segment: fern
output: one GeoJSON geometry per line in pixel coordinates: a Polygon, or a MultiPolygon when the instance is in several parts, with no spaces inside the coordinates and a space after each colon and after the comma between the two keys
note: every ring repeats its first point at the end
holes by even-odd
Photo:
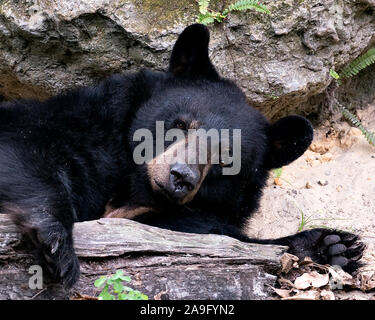
{"type": "MultiPolygon", "coordinates": [[[[375,47],[370,49],[365,53],[356,59],[342,70],[343,71],[339,74],[332,69],[330,70],[330,74],[332,78],[334,78],[339,85],[341,84],[340,78],[347,78],[352,77],[358,74],[362,70],[374,63],[375,63],[375,47]]],[[[375,146],[375,133],[370,131],[364,127],[359,119],[346,108],[343,106],[335,99],[336,104],[339,106],[344,117],[347,119],[362,132],[366,139],[371,145],[375,146]]]]}
{"type": "Polygon", "coordinates": [[[343,116],[347,119],[355,126],[359,129],[360,129],[362,133],[365,137],[368,142],[372,145],[375,146],[375,135],[374,133],[369,131],[364,127],[359,119],[347,109],[345,107],[341,106],[340,106],[343,116]]]}
{"type": "Polygon", "coordinates": [[[207,25],[216,21],[221,23],[227,17],[230,12],[235,11],[243,11],[251,9],[261,13],[270,14],[270,12],[265,5],[261,4],[258,0],[239,0],[231,5],[222,12],[217,12],[209,9],[210,0],[198,0],[199,10],[199,14],[197,18],[197,22],[207,25]]]}
{"type": "Polygon", "coordinates": [[[356,59],[346,67],[343,69],[340,75],[341,77],[348,78],[356,75],[362,70],[374,63],[375,63],[375,48],[370,48],[367,52],[356,59]]]}
{"type": "Polygon", "coordinates": [[[208,8],[210,1],[211,0],[200,0],[198,1],[199,7],[199,11],[202,15],[206,15],[208,12],[208,8]]]}
{"type": "Polygon", "coordinates": [[[224,10],[223,15],[225,15],[232,11],[244,11],[249,9],[253,9],[256,11],[267,14],[271,14],[267,7],[256,0],[240,0],[235,3],[230,5],[228,9],[224,10]]]}
{"type": "Polygon", "coordinates": [[[202,14],[203,13],[199,14],[197,21],[198,22],[202,24],[207,25],[213,23],[215,21],[215,17],[210,13],[202,14]]]}
{"type": "Polygon", "coordinates": [[[340,75],[333,69],[330,69],[330,76],[336,80],[339,80],[340,79],[340,75]]]}

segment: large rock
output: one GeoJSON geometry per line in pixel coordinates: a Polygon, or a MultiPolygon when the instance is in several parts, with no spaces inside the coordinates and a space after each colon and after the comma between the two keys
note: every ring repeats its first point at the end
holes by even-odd
{"type": "MultiPolygon", "coordinates": [[[[177,36],[187,24],[194,22],[198,7],[195,0],[170,1],[164,0],[74,0],[57,1],[47,0],[0,0],[0,94],[5,99],[28,98],[45,98],[52,94],[73,86],[89,84],[111,73],[138,69],[144,67],[162,70],[166,68],[170,51],[177,36]]],[[[243,88],[252,104],[258,107],[272,119],[294,111],[301,113],[315,112],[316,104],[307,102],[312,97],[323,92],[332,81],[329,75],[329,69],[335,67],[337,71],[374,43],[375,19],[375,0],[311,0],[307,1],[291,0],[264,0],[271,12],[271,16],[250,11],[232,14],[225,23],[209,26],[212,32],[211,57],[221,73],[235,80],[243,88]]],[[[226,1],[212,1],[219,8],[226,1]]]]}

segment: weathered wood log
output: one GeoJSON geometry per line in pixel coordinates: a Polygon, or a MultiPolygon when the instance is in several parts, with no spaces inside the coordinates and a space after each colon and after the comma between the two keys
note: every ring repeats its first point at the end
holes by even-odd
{"type": "Polygon", "coordinates": [[[74,230],[75,249],[81,264],[81,276],[79,282],[69,291],[44,279],[44,289],[29,289],[29,267],[36,264],[32,255],[25,249],[26,243],[7,215],[0,215],[0,299],[66,299],[73,296],[75,291],[86,295],[97,296],[99,290],[94,287],[93,283],[101,275],[113,274],[120,268],[133,278],[130,286],[148,295],[150,299],[156,298],[167,299],[268,299],[271,295],[269,285],[274,285],[276,278],[275,274],[279,268],[280,258],[286,248],[279,246],[248,244],[226,236],[190,234],[170,231],[145,225],[125,219],[104,219],[76,224],[74,230]]]}

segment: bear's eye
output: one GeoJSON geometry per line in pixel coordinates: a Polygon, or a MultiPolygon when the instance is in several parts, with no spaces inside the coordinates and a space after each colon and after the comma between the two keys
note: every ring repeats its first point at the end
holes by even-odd
{"type": "Polygon", "coordinates": [[[175,128],[186,131],[187,129],[187,125],[183,120],[177,119],[179,120],[175,120],[174,123],[174,128],[175,128]]]}

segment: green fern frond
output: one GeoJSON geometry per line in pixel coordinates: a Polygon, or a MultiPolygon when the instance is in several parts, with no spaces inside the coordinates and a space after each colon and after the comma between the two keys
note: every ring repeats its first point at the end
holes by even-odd
{"type": "Polygon", "coordinates": [[[330,69],[330,76],[336,80],[339,80],[340,79],[340,75],[333,69],[330,69]]]}
{"type": "Polygon", "coordinates": [[[361,130],[362,133],[365,137],[368,142],[374,146],[375,146],[375,133],[369,131],[364,127],[359,119],[347,109],[345,107],[341,106],[340,106],[343,116],[347,119],[356,127],[361,130]]]}
{"type": "Polygon", "coordinates": [[[375,48],[370,48],[367,52],[356,59],[346,67],[341,72],[340,76],[346,78],[351,77],[356,75],[362,70],[374,63],[375,63],[375,48]]]}
{"type": "Polygon", "coordinates": [[[197,0],[199,7],[199,14],[196,21],[205,25],[215,22],[213,21],[222,22],[231,11],[244,11],[250,9],[252,9],[262,13],[270,14],[270,12],[265,5],[261,4],[258,0],[240,0],[232,4],[222,12],[217,12],[212,10],[208,8],[211,0],[197,0]]]}
{"type": "Polygon", "coordinates": [[[199,11],[201,14],[206,15],[208,11],[208,7],[210,3],[210,0],[199,0],[198,3],[199,7],[199,11]]]}
{"type": "Polygon", "coordinates": [[[207,25],[214,22],[215,20],[214,16],[210,13],[206,12],[208,13],[204,14],[201,13],[198,15],[197,22],[202,24],[207,25]]]}
{"type": "MultiPolygon", "coordinates": [[[[375,63],[375,47],[368,50],[367,52],[356,59],[342,70],[343,71],[339,74],[332,69],[330,70],[330,74],[337,82],[340,86],[341,82],[340,79],[352,77],[358,74],[362,70],[374,63],[375,63]]],[[[335,98],[335,100],[343,115],[349,121],[362,132],[369,144],[375,146],[375,133],[368,130],[364,127],[359,119],[346,108],[343,106],[335,98]]]]}
{"type": "Polygon", "coordinates": [[[257,0],[239,0],[233,4],[229,5],[228,9],[224,10],[223,15],[225,15],[232,11],[242,11],[250,9],[253,9],[259,12],[263,13],[270,14],[270,12],[266,6],[262,4],[257,0]]]}

